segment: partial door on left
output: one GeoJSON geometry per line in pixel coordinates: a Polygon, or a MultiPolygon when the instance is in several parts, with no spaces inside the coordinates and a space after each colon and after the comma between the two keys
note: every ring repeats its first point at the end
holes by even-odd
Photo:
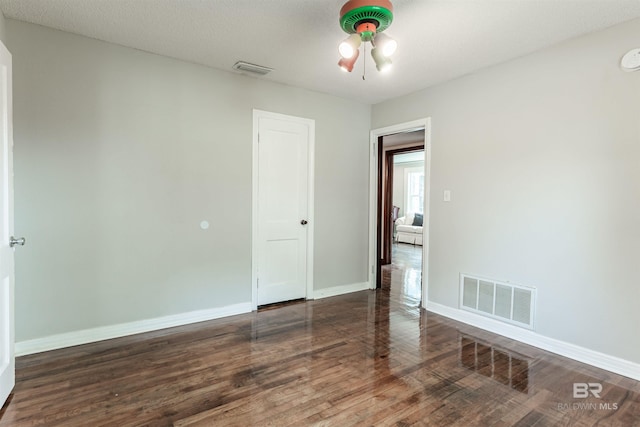
{"type": "Polygon", "coordinates": [[[14,323],[14,253],[10,242],[13,238],[13,166],[12,103],[12,66],[11,55],[4,45],[0,41],[0,210],[1,214],[0,221],[0,407],[4,403],[11,392],[15,383],[14,323]]]}

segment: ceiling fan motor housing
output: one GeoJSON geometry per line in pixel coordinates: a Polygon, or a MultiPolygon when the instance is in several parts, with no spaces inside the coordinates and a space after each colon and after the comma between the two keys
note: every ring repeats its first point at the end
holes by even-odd
{"type": "Polygon", "coordinates": [[[340,23],[341,27],[346,33],[353,34],[357,33],[361,35],[363,41],[370,41],[374,37],[376,33],[380,33],[390,26],[393,20],[393,6],[389,0],[350,0],[340,9],[340,23]]]}

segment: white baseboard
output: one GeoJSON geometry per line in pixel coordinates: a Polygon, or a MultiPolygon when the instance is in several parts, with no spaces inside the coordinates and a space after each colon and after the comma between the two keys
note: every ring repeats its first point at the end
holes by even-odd
{"type": "Polygon", "coordinates": [[[21,356],[94,342],[167,328],[216,319],[229,316],[251,312],[251,303],[247,302],[216,308],[195,311],[162,317],[82,330],[60,334],[15,343],[15,350],[16,356],[21,356]]]}
{"type": "Polygon", "coordinates": [[[338,286],[323,289],[315,290],[313,296],[314,299],[319,299],[331,297],[340,295],[369,289],[370,287],[368,282],[360,282],[362,283],[357,283],[338,286]]]}
{"type": "Polygon", "coordinates": [[[551,352],[584,363],[640,381],[640,364],[602,353],[542,335],[535,332],[504,323],[469,312],[428,301],[426,308],[428,311],[504,336],[551,352]]]}

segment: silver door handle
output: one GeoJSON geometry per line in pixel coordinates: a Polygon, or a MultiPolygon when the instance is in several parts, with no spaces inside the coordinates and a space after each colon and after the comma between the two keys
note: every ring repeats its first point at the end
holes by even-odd
{"type": "Polygon", "coordinates": [[[24,246],[26,242],[26,240],[24,237],[16,239],[16,238],[12,236],[9,241],[10,247],[13,247],[17,245],[24,246]]]}

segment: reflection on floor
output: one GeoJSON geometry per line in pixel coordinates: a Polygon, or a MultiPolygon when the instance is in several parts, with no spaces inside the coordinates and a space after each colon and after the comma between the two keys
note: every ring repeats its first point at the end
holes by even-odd
{"type": "Polygon", "coordinates": [[[471,370],[494,380],[522,393],[528,393],[529,387],[529,359],[518,354],[500,347],[481,342],[472,337],[460,334],[459,339],[459,347],[460,349],[459,358],[461,365],[471,370]]]}
{"type": "Polygon", "coordinates": [[[382,267],[382,278],[381,283],[383,289],[390,289],[394,296],[402,299],[405,304],[412,307],[418,307],[421,299],[422,250],[422,246],[408,244],[406,243],[394,243],[392,247],[392,263],[382,267]]]}
{"type": "Polygon", "coordinates": [[[425,311],[419,308],[419,247],[397,245],[397,263],[385,270],[385,286],[375,291],[364,291],[170,329],[18,358],[17,363],[17,383],[11,400],[0,412],[0,426],[60,425],[65,426],[228,426],[310,426],[412,426],[640,426],[640,383],[425,311]],[[602,386],[600,397],[574,398],[574,383],[595,383],[602,386]]]}

